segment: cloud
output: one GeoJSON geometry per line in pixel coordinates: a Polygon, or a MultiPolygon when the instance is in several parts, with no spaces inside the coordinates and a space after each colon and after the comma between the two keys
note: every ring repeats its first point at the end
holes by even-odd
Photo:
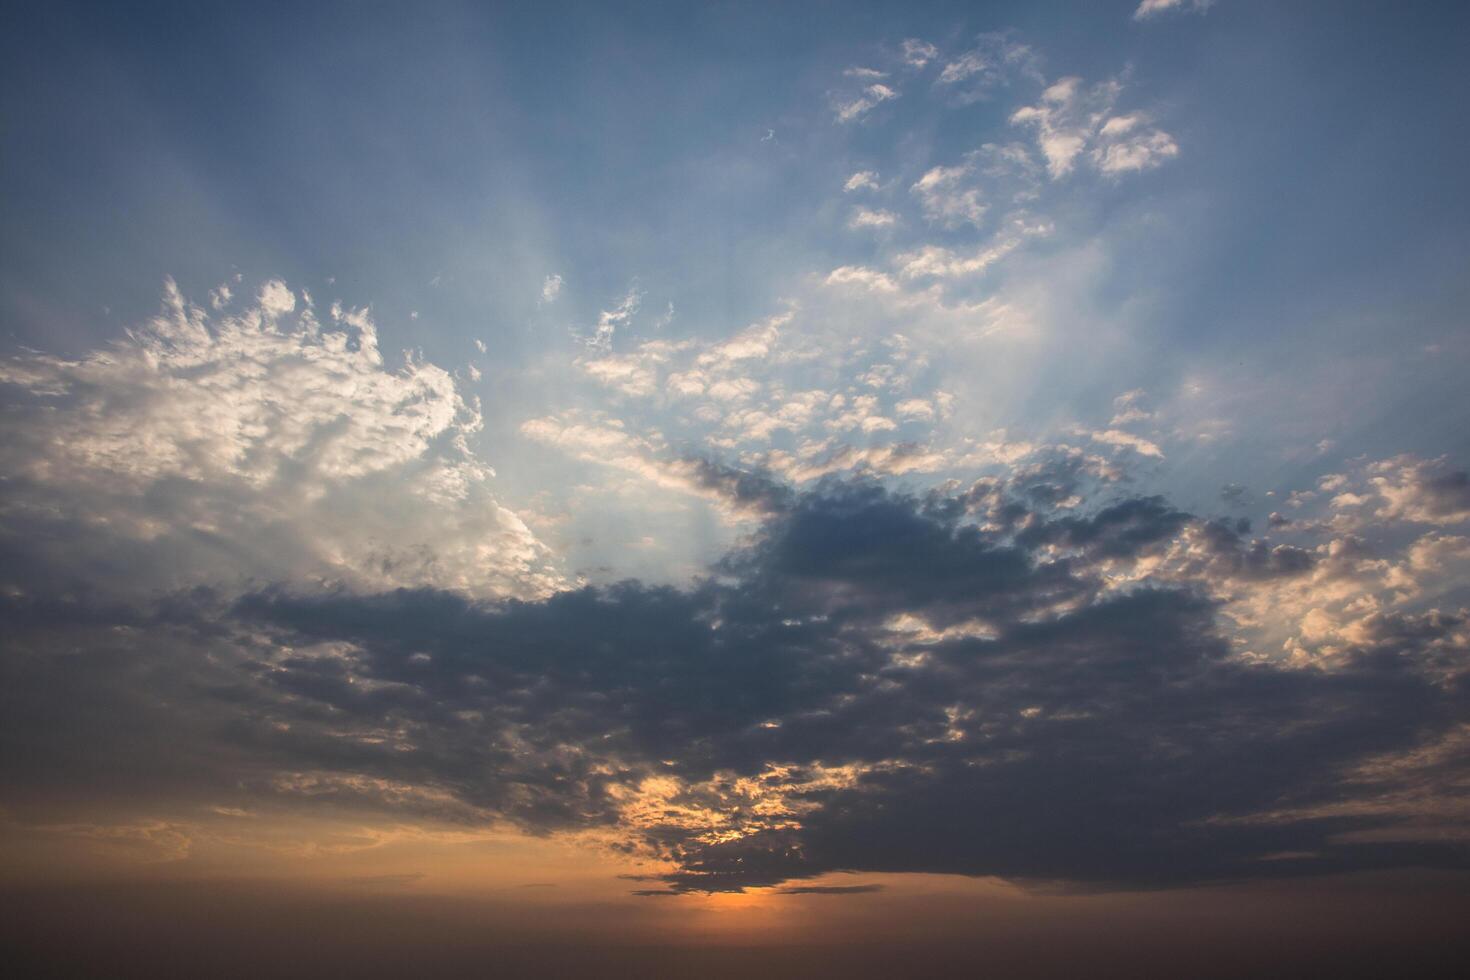
{"type": "MultiPolygon", "coordinates": [[[[1443,687],[1440,652],[1463,656],[1469,642],[1460,613],[1382,619],[1327,671],[1234,658],[1213,601],[1177,577],[1151,578],[1150,565],[1201,524],[1159,498],[1132,498],[1077,513],[1030,503],[1020,482],[984,490],[1001,522],[985,528],[966,519],[968,494],[902,497],[863,483],[831,483],[783,502],[755,541],[721,561],[724,578],[683,592],[628,584],[491,610],[426,592],[339,598],[262,594],[240,608],[253,621],[288,631],[296,644],[347,643],[345,669],[361,679],[421,691],[435,707],[497,720],[479,735],[481,760],[509,725],[519,749],[499,775],[456,791],[464,801],[546,829],[613,820],[640,851],[676,864],[662,879],[675,890],[731,890],[841,871],[931,871],[1108,885],[1164,885],[1263,874],[1262,855],[1299,851],[1292,873],[1459,861],[1459,845],[1413,837],[1410,807],[1372,809],[1372,800],[1422,784],[1421,770],[1379,766],[1371,786],[1350,775],[1376,759],[1427,750],[1465,721],[1457,679],[1443,687]],[[1403,847],[1352,844],[1343,834],[1375,828],[1409,834],[1403,847]],[[1106,586],[1120,568],[1144,574],[1125,591],[1106,586]]],[[[453,762],[456,735],[420,719],[413,699],[365,703],[349,686],[319,684],[301,663],[275,678],[362,722],[409,724],[428,778],[436,778],[434,740],[453,762]]],[[[1310,567],[1297,565],[1270,574],[1299,577],[1310,567]]],[[[1226,572],[1201,565],[1202,583],[1226,572]]]]}
{"type": "Polygon", "coordinates": [[[1166,12],[1175,11],[1191,10],[1195,12],[1202,13],[1212,5],[1213,0],[1143,0],[1134,12],[1133,19],[1140,21],[1150,19],[1166,12]]]}
{"type": "MultiPolygon", "coordinates": [[[[909,394],[930,363],[903,334],[894,333],[874,345],[816,346],[794,307],[756,322],[721,341],[646,341],[626,353],[580,357],[577,363],[588,376],[627,399],[618,405],[618,417],[599,412],[594,426],[622,445],[638,444],[636,453],[612,453],[608,447],[576,447],[554,435],[570,424],[574,430],[592,421],[592,414],[560,413],[535,421],[523,433],[571,452],[580,461],[613,467],[666,489],[681,489],[712,502],[722,517],[739,516],[702,487],[690,484],[687,460],[702,457],[734,456],[744,468],[768,471],[801,482],[850,468],[882,473],[931,472],[965,463],[967,452],[930,446],[931,430],[952,414],[952,396],[940,390],[922,399],[909,394]],[[685,420],[677,429],[700,448],[673,448],[660,434],[672,403],[685,420]],[[811,385],[816,376],[831,380],[834,372],[848,381],[832,390],[811,385]]],[[[838,271],[833,284],[862,282],[866,276],[838,271]]]]}
{"type": "Polygon", "coordinates": [[[838,895],[869,894],[882,891],[884,886],[876,884],[837,886],[823,886],[815,885],[787,887],[779,890],[780,895],[838,895]]]}
{"type": "MultiPolygon", "coordinates": [[[[436,587],[326,590],[267,580],[242,596],[187,590],[104,603],[88,592],[0,593],[11,653],[0,665],[0,745],[17,794],[35,793],[58,777],[155,811],[150,821],[116,821],[115,839],[174,848],[170,807],[340,809],[459,824],[468,836],[500,823],[606,843],[658,863],[667,891],[729,891],[763,884],[838,894],[806,880],[835,871],[956,873],[1088,887],[1169,886],[1232,878],[1419,865],[1462,867],[1464,844],[1421,826],[1431,803],[1438,823],[1470,837],[1470,818],[1451,790],[1464,771],[1457,734],[1464,727],[1470,611],[1401,604],[1319,626],[1333,656],[1310,663],[1245,654],[1235,642],[1234,594],[1278,597],[1392,567],[1426,583],[1469,554],[1461,537],[1436,531],[1388,561],[1339,545],[1327,551],[1247,539],[1241,524],[1202,520],[1155,496],[1126,496],[1103,462],[1077,450],[985,449],[1012,462],[994,476],[905,494],[862,479],[826,479],[798,492],[770,472],[679,456],[603,417],[527,422],[526,435],[760,515],[760,525],[685,589],[629,582],[507,599],[436,587]]],[[[1454,514],[1456,471],[1447,462],[1402,460],[1364,471],[1414,491],[1401,519],[1454,514]]],[[[891,468],[926,451],[832,446],[891,468]]],[[[757,344],[747,338],[722,357],[739,364],[757,344]]]]}
{"type": "Polygon", "coordinates": [[[390,369],[379,349],[371,313],[332,305],[332,324],[322,324],[285,284],[271,279],[260,288],[256,302],[226,316],[189,304],[172,280],[166,284],[163,313],[117,342],[73,361],[34,353],[0,363],[6,403],[3,461],[8,474],[3,519],[19,594],[57,585],[89,560],[97,563],[92,586],[130,592],[205,584],[228,589],[260,577],[281,582],[349,581],[362,586],[430,585],[482,594],[535,594],[558,580],[547,568],[548,555],[515,514],[496,503],[489,488],[494,473],[469,450],[467,439],[483,424],[477,404],[462,397],[448,371],[412,357],[390,369]]]}
{"type": "Polygon", "coordinates": [[[545,277],[543,281],[540,294],[542,303],[550,303],[555,301],[559,296],[563,286],[563,277],[558,274],[552,274],[545,277]]]}
{"type": "Polygon", "coordinates": [[[895,405],[895,410],[901,417],[913,419],[932,420],[937,416],[934,405],[927,400],[916,398],[903,401],[895,405]]]}
{"type": "Polygon", "coordinates": [[[909,190],[919,201],[925,217],[932,223],[951,230],[967,224],[980,227],[992,201],[1006,207],[1025,206],[1037,196],[1039,168],[1023,146],[1015,142],[1004,144],[988,143],[966,154],[958,165],[931,167],[909,190]]]}
{"type": "Polygon", "coordinates": [[[1114,114],[1114,108],[1123,88],[1115,79],[1087,88],[1079,77],[1065,77],[1046,87],[1038,104],[1017,109],[1010,117],[1012,124],[1034,127],[1040,149],[1047,162],[1048,174],[1055,180],[1072,172],[1079,157],[1088,160],[1099,172],[1112,176],[1152,169],[1178,155],[1179,147],[1169,134],[1153,126],[1145,113],[1114,114]]]}
{"type": "Polygon", "coordinates": [[[875,83],[865,87],[860,95],[834,101],[834,109],[837,120],[844,123],[857,121],[872,109],[883,102],[898,98],[898,92],[889,86],[881,83],[875,83]]]}
{"type": "Polygon", "coordinates": [[[1388,520],[1400,519],[1422,523],[1445,524],[1470,521],[1470,471],[1452,468],[1445,458],[1424,460],[1408,454],[1372,464],[1368,469],[1370,484],[1382,502],[1377,517],[1388,520]]]}
{"type": "Polygon", "coordinates": [[[962,223],[979,224],[987,212],[978,187],[961,187],[961,182],[972,174],[967,166],[930,168],[910,189],[919,198],[926,217],[946,227],[954,227],[962,223]]]}
{"type": "Polygon", "coordinates": [[[938,57],[938,49],[933,45],[914,38],[904,39],[901,45],[901,53],[906,66],[913,69],[922,69],[931,61],[938,57]]]}
{"type": "Polygon", "coordinates": [[[1133,423],[1155,419],[1155,414],[1143,407],[1148,394],[1141,389],[1133,389],[1118,396],[1113,400],[1114,414],[1109,424],[1113,428],[1133,423]]]}
{"type": "Polygon", "coordinates": [[[702,457],[680,456],[672,452],[658,433],[636,435],[628,431],[620,421],[593,414],[569,413],[527,420],[519,429],[525,437],[556,447],[582,461],[610,467],[635,476],[656,487],[703,498],[730,520],[749,520],[764,517],[779,506],[783,493],[760,474],[737,470],[702,457]]]}
{"type": "Polygon", "coordinates": [[[1158,129],[1146,128],[1148,117],[1140,112],[1122,116],[1114,116],[1105,122],[1099,132],[1099,142],[1093,151],[1093,161],[1099,171],[1111,175],[1151,169],[1178,155],[1180,148],[1170,135],[1158,129]]]}
{"type": "Polygon", "coordinates": [[[601,311],[593,335],[585,341],[590,349],[605,351],[610,350],[617,330],[628,326],[641,306],[643,295],[635,286],[631,286],[617,305],[611,309],[601,311]]]}
{"type": "Polygon", "coordinates": [[[581,358],[578,363],[584,372],[604,385],[628,395],[646,397],[658,392],[660,368],[669,363],[682,349],[681,345],[658,340],[645,342],[629,353],[620,355],[593,350],[592,355],[581,358]]]}
{"type": "Polygon", "coordinates": [[[1004,34],[982,34],[977,39],[976,46],[947,61],[936,79],[935,87],[947,93],[951,99],[962,105],[991,98],[996,90],[1007,86],[1017,79],[1040,80],[1039,59],[1029,46],[1016,42],[1004,34]]]}
{"type": "Polygon", "coordinates": [[[791,321],[792,315],[788,313],[774,315],[759,323],[755,324],[728,340],[712,346],[698,355],[696,362],[702,368],[729,368],[742,361],[762,359],[768,356],[779,339],[781,328],[791,321]]]}
{"type": "Polygon", "coordinates": [[[1027,237],[1049,234],[1050,225],[1034,225],[1010,229],[991,242],[968,254],[962,254],[948,248],[930,245],[911,252],[901,254],[895,257],[902,279],[936,278],[947,279],[968,277],[983,273],[1023,244],[1027,237]]]}
{"type": "Polygon", "coordinates": [[[1088,437],[1095,441],[1132,450],[1142,455],[1157,458],[1161,458],[1165,455],[1158,445],[1140,436],[1117,429],[1089,432],[1088,437]]]}
{"type": "Polygon", "coordinates": [[[848,223],[850,228],[856,229],[871,228],[886,228],[894,226],[898,221],[898,217],[892,212],[880,209],[876,210],[865,208],[860,208],[854,211],[848,223]]]}
{"type": "MultiPolygon", "coordinates": [[[[800,485],[833,474],[851,470],[861,473],[882,476],[900,476],[911,473],[932,473],[947,469],[955,464],[954,456],[915,442],[906,442],[860,447],[844,442],[823,442],[807,446],[795,454],[777,450],[769,454],[764,461],[772,471],[800,485]]],[[[887,428],[881,425],[872,427],[858,425],[866,432],[883,431],[887,428]]]]}
{"type": "Polygon", "coordinates": [[[877,292],[893,292],[897,290],[897,284],[886,274],[866,267],[848,265],[833,269],[824,280],[828,286],[857,286],[877,292]]]}
{"type": "MultiPolygon", "coordinates": [[[[778,885],[786,894],[855,895],[878,886],[823,884],[833,872],[993,874],[1043,888],[1165,887],[1270,875],[1467,865],[1466,754],[1470,481],[1458,460],[1350,460],[1253,535],[1246,494],[1229,491],[1230,519],[1195,513],[1132,482],[1175,448],[1143,391],[1126,391],[1067,447],[1034,432],[984,434],[1004,397],[952,400],[935,383],[968,377],[960,343],[987,333],[1006,303],[975,280],[1047,223],[1024,217],[1043,180],[1090,168],[1109,177],[1153,168],[1180,151],[1145,112],[1119,110],[1120,86],[1062,79],[1015,117],[1041,149],[1013,142],[912,163],[896,204],[911,231],[911,206],[947,235],[852,259],[807,282],[815,301],[725,332],[669,342],[627,336],[642,301],[636,288],[608,302],[572,376],[617,410],[545,410],[511,423],[540,455],[575,459],[641,499],[663,492],[704,501],[740,533],[720,558],[670,586],[632,580],[590,588],[560,576],[536,538],[492,493],[494,474],[472,449],[484,419],[452,375],[418,357],[384,358],[372,311],[332,304],[329,319],[285,283],[211,294],[208,313],[170,289],[164,315],[110,347],[73,360],[29,355],[5,361],[0,533],[0,744],[10,800],[103,799],[118,818],[52,821],[57,833],[132,852],[181,857],[201,836],[198,813],[249,824],[256,814],[337,812],[389,827],[334,846],[366,849],[440,821],[474,840],[507,823],[657,863],[660,895],[778,885]]],[[[904,42],[907,69],[932,69],[945,99],[976,99],[1033,70],[998,43],[943,59],[932,44],[904,42]]],[[[670,537],[701,539],[715,522],[682,503],[659,515],[670,537]]],[[[1009,343],[985,343],[995,376],[1033,374],[1009,343]]],[[[897,93],[897,84],[854,89],[852,122],[897,93]]],[[[875,172],[857,171],[843,190],[878,191],[875,172]]],[[[1200,471],[1208,508],[1226,475],[1200,471]]],[[[895,215],[863,207],[873,227],[895,215]]]]}

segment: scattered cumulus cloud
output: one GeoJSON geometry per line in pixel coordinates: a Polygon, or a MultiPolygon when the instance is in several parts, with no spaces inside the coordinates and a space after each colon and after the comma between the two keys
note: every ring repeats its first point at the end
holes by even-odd
{"type": "Polygon", "coordinates": [[[964,186],[973,173],[969,167],[963,165],[950,167],[939,166],[929,169],[910,189],[919,198],[925,215],[928,219],[946,227],[954,227],[962,223],[980,225],[988,209],[977,186],[964,186]]]}
{"type": "Polygon", "coordinates": [[[849,220],[849,227],[854,229],[875,228],[886,228],[891,227],[897,223],[898,219],[897,215],[890,211],[879,209],[860,208],[855,210],[849,220]]]}
{"type": "Polygon", "coordinates": [[[175,587],[188,580],[228,590],[261,575],[282,582],[431,585],[480,594],[535,594],[555,580],[544,549],[515,514],[496,503],[489,487],[494,472],[474,455],[466,440],[483,425],[477,403],[462,396],[449,372],[411,356],[393,368],[379,350],[376,325],[369,311],[332,304],[332,322],[323,324],[283,281],[263,283],[254,302],[228,315],[214,315],[188,301],[172,281],[166,284],[163,312],[119,341],[72,361],[35,353],[0,363],[0,381],[7,385],[6,468],[11,475],[6,520],[30,543],[13,564],[30,590],[86,556],[127,555],[130,571],[107,586],[124,592],[175,587]]]}
{"type": "Polygon", "coordinates": [[[1013,142],[1004,144],[988,143],[964,155],[959,163],[931,167],[909,189],[918,201],[926,220],[942,228],[953,229],[967,224],[978,228],[983,224],[993,202],[1000,207],[1022,209],[1030,205],[1038,195],[1039,167],[1023,145],[1013,142]]]}
{"type": "Polygon", "coordinates": [[[1046,87],[1038,104],[1017,109],[1010,117],[1013,124],[1033,128],[1050,176],[1055,180],[1071,173],[1080,157],[1090,162],[1098,171],[1111,176],[1152,169],[1178,155],[1179,147],[1170,135],[1153,126],[1145,113],[1115,114],[1114,108],[1123,88],[1115,79],[1087,87],[1079,77],[1065,77],[1046,87]]]}

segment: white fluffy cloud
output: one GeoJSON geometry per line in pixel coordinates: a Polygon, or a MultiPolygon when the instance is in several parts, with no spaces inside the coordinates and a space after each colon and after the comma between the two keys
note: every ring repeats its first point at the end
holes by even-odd
{"type": "Polygon", "coordinates": [[[97,587],[147,591],[205,585],[226,590],[265,582],[334,583],[365,587],[432,585],[479,595],[538,594],[555,583],[545,550],[515,514],[496,503],[487,486],[494,473],[471,453],[466,438],[482,425],[478,405],[461,397],[449,372],[409,356],[397,370],[385,365],[370,312],[333,306],[327,325],[281,281],[265,282],[253,304],[233,315],[211,315],[167,282],[163,313],[110,346],[74,360],[32,354],[0,363],[10,409],[5,415],[3,461],[9,480],[1,519],[10,530],[26,527],[36,576],[50,566],[94,569],[97,587]],[[157,570],[149,581],[126,569],[157,570]]]}
{"type": "Polygon", "coordinates": [[[853,229],[878,228],[888,228],[894,226],[898,221],[897,215],[887,210],[877,209],[859,208],[854,212],[849,220],[849,227],[853,229]]]}
{"type": "Polygon", "coordinates": [[[1179,147],[1169,134],[1153,126],[1145,113],[1114,114],[1114,108],[1123,87],[1115,79],[1087,88],[1079,77],[1066,77],[1045,88],[1039,103],[1016,110],[1010,118],[1013,124],[1033,127],[1050,176],[1055,180],[1072,172],[1079,158],[1089,161],[1098,171],[1112,176],[1151,169],[1178,155],[1179,147]]]}
{"type": "Polygon", "coordinates": [[[1369,482],[1381,505],[1376,516],[1384,520],[1404,520],[1417,523],[1452,524],[1470,521],[1470,477],[1463,471],[1453,469],[1446,459],[1424,460],[1411,455],[1402,455],[1394,458],[1373,463],[1368,468],[1369,482]]]}
{"type": "Polygon", "coordinates": [[[929,222],[948,229],[971,225],[978,227],[983,223],[992,202],[1004,207],[1024,207],[1036,199],[1041,169],[1023,145],[1013,142],[1002,144],[988,143],[965,155],[958,164],[931,167],[909,189],[918,201],[925,217],[929,222]]]}
{"type": "Polygon", "coordinates": [[[946,167],[940,166],[931,168],[912,186],[911,191],[919,199],[926,218],[944,227],[952,228],[966,223],[979,225],[984,217],[987,209],[979,188],[966,183],[973,173],[968,165],[946,167]]]}

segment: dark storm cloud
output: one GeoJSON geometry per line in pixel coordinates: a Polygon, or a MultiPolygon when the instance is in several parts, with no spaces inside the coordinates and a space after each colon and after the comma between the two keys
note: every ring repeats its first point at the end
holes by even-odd
{"type": "Polygon", "coordinates": [[[1470,472],[1459,470],[1439,472],[1428,478],[1422,486],[1428,499],[1430,512],[1438,516],[1464,512],[1470,509],[1470,472]]]}
{"type": "Polygon", "coordinates": [[[1221,823],[1218,817],[1342,802],[1352,793],[1340,783],[1341,769],[1367,754],[1415,744],[1426,732],[1445,731],[1466,717],[1463,687],[1446,693],[1403,660],[1416,644],[1397,639],[1364,651],[1353,665],[1331,675],[1244,667],[1227,662],[1204,605],[1162,591],[1105,604],[1056,622],[1018,630],[1009,641],[953,645],[926,691],[929,701],[962,704],[972,721],[962,742],[904,746],[916,766],[879,772],[825,798],[799,831],[772,833],[699,850],[670,882],[676,887],[777,882],[798,869],[812,873],[832,868],[978,874],[1123,886],[1156,886],[1204,879],[1366,867],[1402,862],[1465,866],[1466,853],[1459,845],[1336,846],[1334,835],[1384,824],[1382,816],[1347,812],[1291,822],[1221,823]],[[1313,854],[1309,860],[1263,864],[1268,854],[1313,854]]]}
{"type": "MultiPolygon", "coordinates": [[[[1199,523],[1199,533],[1214,576],[1259,580],[1292,576],[1307,572],[1316,564],[1316,558],[1311,551],[1292,545],[1272,545],[1265,541],[1246,539],[1251,524],[1245,520],[1227,521],[1214,520],[1199,523]]],[[[1276,528],[1283,526],[1281,522],[1273,521],[1271,527],[1276,528]]]]}
{"type": "Polygon", "coordinates": [[[1412,485],[1418,496],[1420,505],[1425,513],[1434,518],[1445,518],[1470,512],[1470,472],[1453,469],[1442,460],[1421,464],[1414,473],[1412,485]]]}
{"type": "Polygon", "coordinates": [[[689,590],[630,583],[486,605],[437,590],[302,595],[276,588],[246,596],[224,612],[208,593],[183,597],[133,620],[109,642],[124,655],[56,654],[58,610],[10,610],[35,655],[11,660],[16,702],[43,704],[42,689],[87,692],[70,736],[34,717],[8,718],[7,765],[25,771],[16,752],[39,753],[49,771],[75,774],[73,759],[88,751],[100,771],[115,752],[110,735],[143,719],[151,763],[129,762],[131,776],[262,799],[379,807],[462,821],[509,818],[534,831],[622,825],[630,848],[670,858],[679,869],[661,878],[672,892],[772,885],[834,871],[935,871],[1097,887],[1173,885],[1211,879],[1413,864],[1462,867],[1464,845],[1393,839],[1404,810],[1360,804],[1424,791],[1417,781],[1465,771],[1462,757],[1357,773],[1366,761],[1441,743],[1469,720],[1461,616],[1441,613],[1371,617],[1332,669],[1294,669],[1236,658],[1203,582],[1286,578],[1312,569],[1309,552],[1248,540],[1241,525],[1196,520],[1157,497],[1118,498],[1094,509],[1058,509],[1027,486],[992,484],[949,495],[906,496],[866,483],[829,482],[802,496],[774,494],[757,481],[750,493],[784,501],[759,535],[689,590]],[[672,812],[628,826],[621,804],[651,774],[682,780],[678,804],[724,814],[744,835],[720,840],[672,812]],[[1109,588],[1103,573],[1187,539],[1195,543],[1193,578],[1158,574],[1125,589],[1109,588]],[[795,819],[772,820],[739,780],[779,793],[795,819]],[[971,513],[1008,516],[979,526],[971,513]],[[192,661],[189,648],[219,651],[192,661]]]}
{"type": "Polygon", "coordinates": [[[1017,536],[1018,543],[1029,548],[1052,545],[1078,550],[1092,558],[1129,558],[1150,546],[1171,538],[1188,521],[1189,515],[1171,508],[1161,497],[1140,497],[1116,503],[1086,517],[1065,516],[1050,521],[1034,523],[1017,536]]]}
{"type": "Polygon", "coordinates": [[[792,489],[765,473],[759,473],[731,466],[699,456],[693,456],[685,460],[692,466],[691,479],[696,486],[712,492],[737,510],[759,514],[775,514],[783,512],[791,505],[795,495],[792,489]]]}

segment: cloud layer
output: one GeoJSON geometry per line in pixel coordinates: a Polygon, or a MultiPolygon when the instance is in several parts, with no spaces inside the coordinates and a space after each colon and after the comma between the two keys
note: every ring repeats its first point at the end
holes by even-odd
{"type": "MultiPolygon", "coordinates": [[[[1275,124],[1300,157],[1302,108],[1357,75],[1294,69],[1266,113],[1257,88],[1180,75],[1218,60],[1205,35],[1231,18],[1184,18],[1205,0],[1149,0],[1103,14],[1113,34],[1154,38],[1167,58],[1057,46],[1063,65],[1013,35],[932,23],[859,49],[834,34],[819,59],[769,97],[716,98],[729,61],[659,76],[633,116],[597,67],[595,126],[473,102],[474,127],[413,111],[422,132],[495,133],[468,167],[422,175],[458,238],[438,255],[427,210],[418,259],[385,261],[384,314],[237,276],[190,299],[170,281],[158,317],[74,359],[21,350],[0,360],[0,744],[7,829],[130,860],[180,861],[219,846],[298,856],[529,835],[613,854],[640,896],[773,888],[818,902],[880,888],[825,879],[834,871],[997,876],[1035,890],[1133,889],[1415,866],[1459,870],[1469,858],[1470,477],[1444,422],[1396,443],[1389,422],[1329,409],[1371,391],[1402,420],[1442,388],[1393,381],[1464,350],[1402,317],[1410,342],[1359,344],[1342,279],[1310,278],[1323,237],[1305,166],[1276,172],[1238,151],[1246,130],[1275,124]],[[477,352],[459,369],[382,351],[397,304],[429,349],[477,352]],[[1207,183],[1228,169],[1256,198],[1207,183]]],[[[1344,154],[1341,172],[1369,175],[1411,171],[1344,154]]],[[[457,77],[473,92],[485,54],[477,46],[457,77]]],[[[549,71],[534,51],[538,86],[581,76],[549,71]]],[[[1324,115],[1314,145],[1339,153],[1324,115]]]]}
{"type": "Polygon", "coordinates": [[[912,497],[858,479],[767,495],[762,530],[688,589],[625,584],[487,602],[438,588],[323,593],[281,585],[233,599],[199,591],[132,608],[9,596],[6,613],[23,654],[8,662],[7,767],[38,793],[53,772],[97,771],[100,788],[234,808],[337,807],[481,826],[509,821],[533,832],[572,834],[649,862],[666,889],[720,891],[798,880],[837,870],[946,872],[1095,887],[1131,887],[1417,864],[1464,867],[1470,823],[1459,788],[1470,717],[1464,664],[1470,649],[1468,612],[1386,602],[1330,636],[1303,626],[1293,655],[1243,651],[1233,610],[1269,590],[1354,579],[1334,552],[1252,541],[1243,527],[1194,517],[1156,497],[1107,495],[1065,456],[1000,478],[912,497]],[[34,727],[36,693],[59,684],[74,690],[91,721],[34,727]]]}

